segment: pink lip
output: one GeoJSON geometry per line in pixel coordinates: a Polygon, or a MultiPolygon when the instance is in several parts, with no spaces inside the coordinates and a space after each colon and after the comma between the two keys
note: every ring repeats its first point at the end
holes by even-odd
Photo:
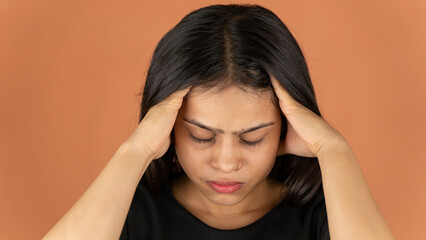
{"type": "Polygon", "coordinates": [[[243,183],[242,182],[232,181],[207,181],[207,183],[211,188],[220,193],[232,193],[238,190],[242,187],[243,183]]]}

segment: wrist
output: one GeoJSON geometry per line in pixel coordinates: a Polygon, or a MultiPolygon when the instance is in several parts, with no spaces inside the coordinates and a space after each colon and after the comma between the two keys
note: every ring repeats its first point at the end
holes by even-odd
{"type": "Polygon", "coordinates": [[[121,144],[117,152],[124,154],[127,156],[137,159],[139,161],[146,161],[151,162],[153,159],[152,154],[150,154],[149,150],[143,144],[136,146],[133,145],[126,142],[123,142],[125,143],[121,144]]]}
{"type": "Polygon", "coordinates": [[[352,150],[349,144],[344,138],[342,135],[341,137],[335,138],[334,139],[329,141],[328,144],[324,145],[320,150],[317,155],[318,160],[320,163],[327,159],[328,159],[333,156],[346,156],[350,154],[353,154],[352,150]]]}

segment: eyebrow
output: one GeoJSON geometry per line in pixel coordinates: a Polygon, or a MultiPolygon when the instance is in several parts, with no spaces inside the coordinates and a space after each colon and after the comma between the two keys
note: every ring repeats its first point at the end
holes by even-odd
{"type": "MultiPolygon", "coordinates": [[[[218,133],[222,134],[225,132],[221,129],[220,129],[209,127],[193,119],[183,118],[183,120],[187,122],[197,126],[204,129],[212,131],[218,133]]],[[[275,124],[275,122],[271,122],[267,123],[263,123],[253,127],[247,128],[249,129],[244,129],[237,131],[232,132],[233,135],[237,135],[246,133],[250,132],[275,124]]]]}

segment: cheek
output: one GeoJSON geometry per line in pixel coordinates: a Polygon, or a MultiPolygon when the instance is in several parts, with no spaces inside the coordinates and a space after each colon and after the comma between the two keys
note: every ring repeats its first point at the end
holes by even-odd
{"type": "Polygon", "coordinates": [[[262,146],[258,148],[258,150],[249,151],[246,155],[246,160],[247,158],[246,164],[250,165],[252,169],[258,169],[263,171],[266,169],[272,169],[272,168],[275,163],[277,153],[278,145],[279,135],[278,135],[268,139],[264,142],[262,146]]]}
{"type": "Polygon", "coordinates": [[[251,166],[254,169],[262,170],[272,168],[275,162],[276,156],[276,154],[270,148],[268,149],[260,152],[256,154],[251,154],[249,158],[248,159],[247,164],[251,166]]]}
{"type": "Polygon", "coordinates": [[[176,138],[175,139],[175,150],[181,165],[185,170],[189,170],[193,169],[200,168],[202,164],[208,163],[209,154],[208,151],[204,150],[200,150],[195,148],[194,143],[189,137],[183,136],[181,135],[176,138]]]}

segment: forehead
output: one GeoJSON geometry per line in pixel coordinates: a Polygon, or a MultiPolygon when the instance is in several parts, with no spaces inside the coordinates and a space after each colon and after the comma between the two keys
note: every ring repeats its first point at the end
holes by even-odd
{"type": "Polygon", "coordinates": [[[256,121],[275,120],[280,113],[279,107],[272,102],[273,93],[267,91],[249,92],[244,91],[236,87],[230,87],[223,90],[212,89],[200,91],[200,89],[194,88],[188,93],[183,102],[180,111],[185,117],[194,118],[207,124],[209,123],[219,125],[231,121],[229,124],[232,125],[232,122],[238,122],[238,124],[245,124],[249,125],[256,121]]]}

